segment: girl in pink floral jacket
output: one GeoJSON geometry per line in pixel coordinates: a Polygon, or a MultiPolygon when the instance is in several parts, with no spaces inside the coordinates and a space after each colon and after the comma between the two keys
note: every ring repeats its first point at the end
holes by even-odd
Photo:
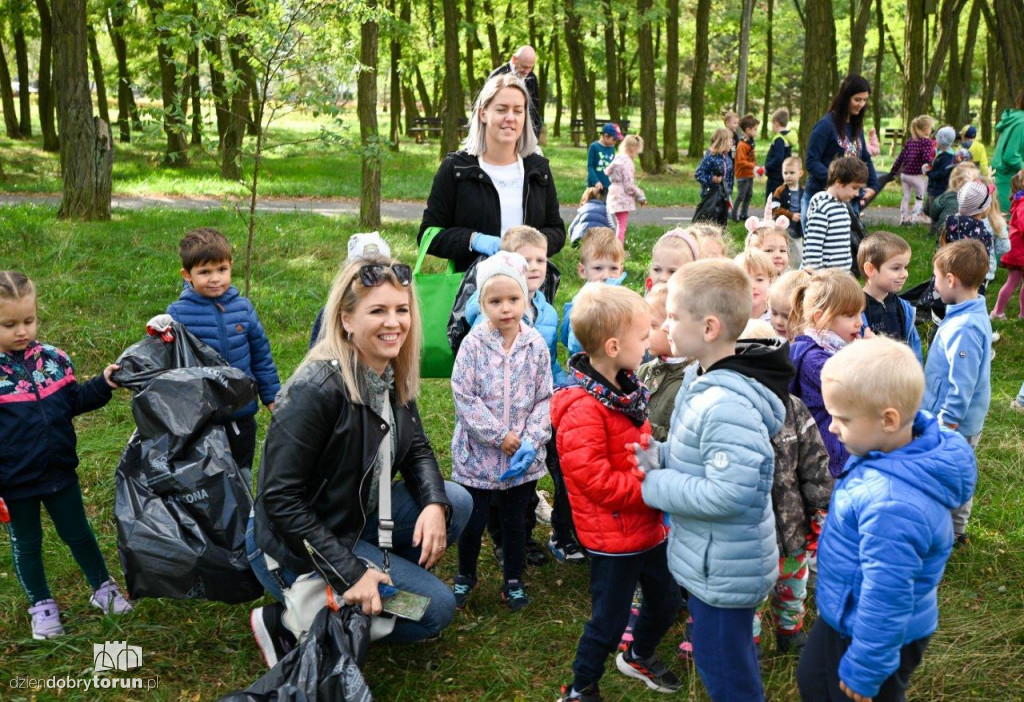
{"type": "Polygon", "coordinates": [[[604,169],[611,182],[607,198],[607,211],[615,217],[617,224],[617,237],[624,242],[626,229],[628,224],[629,212],[635,210],[637,206],[646,204],[646,195],[635,183],[635,167],[634,160],[643,150],[643,142],[641,137],[632,134],[625,137],[620,146],[618,156],[604,169]]]}
{"type": "Polygon", "coordinates": [[[501,251],[477,265],[477,287],[486,322],[476,325],[461,344],[451,379],[456,412],[456,424],[451,446],[453,468],[452,479],[466,488],[473,499],[473,513],[459,540],[459,570],[453,586],[457,607],[463,609],[476,582],[477,561],[492,499],[497,500],[502,526],[502,545],[504,552],[504,585],[501,598],[515,612],[529,604],[521,579],[525,556],[527,504],[539,478],[545,474],[545,446],[551,435],[549,405],[553,387],[549,352],[542,336],[523,321],[529,297],[526,280],[527,262],[518,254],[501,251]]]}

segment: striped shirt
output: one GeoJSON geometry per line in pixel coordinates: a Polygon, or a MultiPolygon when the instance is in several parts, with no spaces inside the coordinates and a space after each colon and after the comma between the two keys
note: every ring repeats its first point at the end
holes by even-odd
{"type": "Polygon", "coordinates": [[[833,268],[851,269],[853,263],[850,243],[851,225],[850,211],[845,203],[839,201],[826,190],[815,194],[811,199],[807,209],[802,265],[806,268],[818,269],[833,268]]]}

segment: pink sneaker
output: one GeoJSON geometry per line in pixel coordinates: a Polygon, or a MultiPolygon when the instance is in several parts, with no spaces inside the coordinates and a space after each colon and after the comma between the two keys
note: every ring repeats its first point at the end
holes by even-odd
{"type": "Polygon", "coordinates": [[[58,606],[54,599],[47,599],[36,603],[28,609],[32,619],[32,633],[33,639],[40,640],[48,639],[63,635],[65,632],[60,620],[60,614],[58,606]]]}
{"type": "Polygon", "coordinates": [[[132,610],[133,606],[122,594],[116,582],[112,578],[101,585],[99,589],[95,591],[90,601],[92,604],[106,613],[121,614],[132,610]]]}

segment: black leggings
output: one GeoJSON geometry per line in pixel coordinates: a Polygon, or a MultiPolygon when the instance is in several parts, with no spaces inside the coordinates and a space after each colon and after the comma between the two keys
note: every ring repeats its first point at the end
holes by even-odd
{"type": "Polygon", "coordinates": [[[477,565],[483,533],[487,525],[492,498],[497,502],[502,528],[502,544],[504,555],[504,578],[506,582],[521,579],[525,559],[526,519],[530,496],[535,494],[537,481],[531,481],[503,490],[487,490],[464,486],[473,499],[473,509],[469,520],[459,540],[459,574],[477,580],[477,565]]]}

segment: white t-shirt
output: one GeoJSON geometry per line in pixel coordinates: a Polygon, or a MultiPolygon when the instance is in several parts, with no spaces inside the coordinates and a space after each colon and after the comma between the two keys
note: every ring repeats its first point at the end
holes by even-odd
{"type": "Polygon", "coordinates": [[[488,165],[481,156],[479,164],[483,171],[488,175],[495,187],[499,196],[501,212],[501,231],[497,234],[501,236],[511,227],[524,225],[523,199],[524,187],[524,171],[522,159],[518,158],[515,163],[505,166],[488,165]]]}

